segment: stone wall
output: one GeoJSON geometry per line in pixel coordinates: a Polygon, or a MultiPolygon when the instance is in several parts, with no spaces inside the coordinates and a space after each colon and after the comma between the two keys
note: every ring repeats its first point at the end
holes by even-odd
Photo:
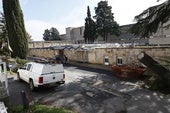
{"type": "MultiPolygon", "coordinates": [[[[104,64],[104,58],[107,56],[109,60],[109,64],[114,65],[117,63],[117,58],[122,58],[123,64],[131,64],[129,65],[135,64],[139,64],[141,63],[137,60],[137,56],[140,52],[144,51],[149,55],[155,59],[160,61],[164,61],[160,59],[170,59],[170,47],[141,47],[127,48],[124,47],[120,48],[100,48],[85,50],[64,50],[64,54],[68,57],[69,60],[76,61],[87,62],[97,64],[104,64]]],[[[48,58],[53,57],[57,54],[58,54],[58,50],[42,49],[30,49],[29,56],[36,56],[48,58]]]]}
{"type": "Polygon", "coordinates": [[[54,56],[58,54],[58,50],[44,49],[30,49],[29,52],[29,56],[32,56],[44,58],[51,58],[56,57],[54,56]]]}
{"type": "Polygon", "coordinates": [[[155,38],[150,38],[149,40],[149,44],[152,45],[156,45],[154,44],[161,45],[170,45],[170,35],[169,37],[165,37],[163,38],[159,37],[155,38]]]}
{"type": "Polygon", "coordinates": [[[155,48],[147,47],[137,47],[139,48],[135,47],[137,48],[113,48],[97,49],[89,51],[88,56],[89,56],[88,61],[90,63],[104,64],[104,60],[105,56],[107,56],[109,60],[109,64],[111,64],[115,65],[117,62],[117,58],[122,58],[123,64],[127,64],[131,65],[134,64],[139,65],[140,63],[137,58],[138,54],[143,51],[144,51],[149,55],[154,58],[156,59],[154,60],[165,59],[170,58],[170,47],[153,47],[155,48]]]}
{"type": "Polygon", "coordinates": [[[55,46],[68,45],[76,43],[75,41],[31,41],[33,42],[29,42],[29,48],[37,48],[48,47],[55,46]]]}
{"type": "Polygon", "coordinates": [[[70,31],[71,40],[79,41],[83,41],[84,39],[83,34],[84,36],[84,28],[85,30],[84,26],[80,27],[74,28],[70,31]]]}

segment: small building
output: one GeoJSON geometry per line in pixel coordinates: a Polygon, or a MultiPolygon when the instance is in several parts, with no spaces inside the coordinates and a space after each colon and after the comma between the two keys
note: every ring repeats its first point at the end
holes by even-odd
{"type": "Polygon", "coordinates": [[[66,28],[66,34],[64,34],[60,35],[60,36],[62,40],[75,41],[80,41],[80,42],[84,41],[84,36],[83,38],[84,34],[84,28],[85,30],[84,26],[80,26],[82,27],[75,27],[77,28],[71,27],[66,28]]]}

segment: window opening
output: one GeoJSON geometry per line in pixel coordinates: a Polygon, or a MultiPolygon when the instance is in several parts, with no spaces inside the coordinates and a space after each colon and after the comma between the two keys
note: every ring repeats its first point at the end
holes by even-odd
{"type": "Polygon", "coordinates": [[[123,63],[122,57],[118,57],[117,60],[117,65],[122,65],[123,63]]]}
{"type": "Polygon", "coordinates": [[[27,69],[29,71],[31,67],[31,64],[28,64],[27,69]]]}

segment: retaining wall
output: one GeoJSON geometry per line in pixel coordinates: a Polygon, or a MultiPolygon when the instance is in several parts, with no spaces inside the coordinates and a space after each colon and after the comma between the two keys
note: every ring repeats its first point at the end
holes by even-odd
{"type": "MultiPolygon", "coordinates": [[[[170,59],[170,47],[138,47],[130,48],[122,47],[120,48],[100,48],[85,50],[64,50],[64,54],[68,57],[69,60],[85,62],[97,64],[104,64],[104,58],[107,56],[109,60],[109,64],[114,65],[117,63],[117,58],[121,58],[124,65],[125,64],[133,65],[135,64],[139,65],[140,63],[137,58],[137,56],[140,52],[144,51],[145,52],[156,60],[160,61],[162,64],[165,61],[170,59]]],[[[49,58],[55,57],[56,54],[59,54],[59,50],[41,49],[30,49],[29,54],[29,56],[36,56],[40,57],[49,58]]]]}
{"type": "Polygon", "coordinates": [[[38,48],[47,47],[54,46],[67,45],[79,43],[76,41],[31,41],[33,42],[29,42],[29,48],[38,48]]]}

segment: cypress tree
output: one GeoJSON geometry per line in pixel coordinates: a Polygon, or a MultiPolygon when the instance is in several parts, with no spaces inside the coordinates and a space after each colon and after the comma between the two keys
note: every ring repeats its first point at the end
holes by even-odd
{"type": "Polygon", "coordinates": [[[85,42],[88,43],[93,43],[96,38],[96,28],[95,23],[91,17],[90,9],[88,5],[87,10],[87,16],[85,20],[85,29],[84,34],[85,42]]]}
{"type": "Polygon", "coordinates": [[[9,43],[13,51],[12,53],[12,57],[18,57],[22,59],[25,59],[27,55],[28,51],[28,42],[27,38],[26,33],[24,22],[23,15],[20,5],[19,0],[3,0],[3,8],[6,21],[7,28],[9,40],[9,43]]]}

